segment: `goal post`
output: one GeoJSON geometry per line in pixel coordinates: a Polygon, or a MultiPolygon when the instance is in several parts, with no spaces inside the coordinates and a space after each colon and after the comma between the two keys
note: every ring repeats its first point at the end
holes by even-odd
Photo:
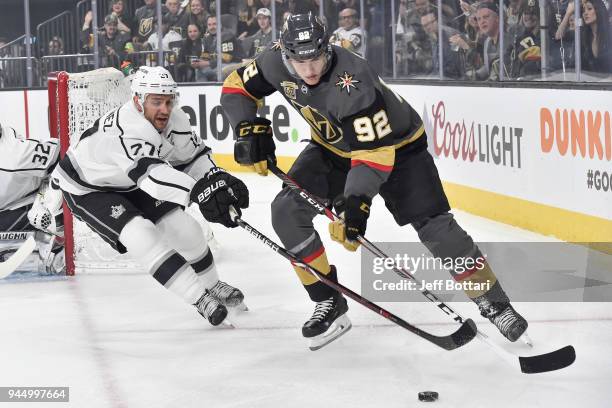
{"type": "MultiPolygon", "coordinates": [[[[131,95],[129,84],[120,71],[114,68],[105,68],[81,73],[54,72],[48,75],[49,125],[51,137],[60,138],[61,154],[62,159],[70,146],[78,142],[82,133],[93,125],[97,119],[107,112],[127,102],[131,95]]],[[[117,253],[83,223],[73,218],[71,211],[64,202],[64,214],[66,269],[67,275],[74,275],[80,268],[119,268],[138,267],[126,256],[117,253]]]]}

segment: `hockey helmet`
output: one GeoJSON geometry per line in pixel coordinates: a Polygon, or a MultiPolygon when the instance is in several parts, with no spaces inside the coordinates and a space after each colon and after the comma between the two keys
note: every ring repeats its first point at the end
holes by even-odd
{"type": "Polygon", "coordinates": [[[306,60],[315,58],[324,53],[330,53],[329,39],[327,29],[319,17],[310,12],[306,14],[298,14],[289,16],[285,22],[281,31],[280,42],[283,54],[287,58],[298,60],[306,60]]]}
{"type": "Polygon", "coordinates": [[[134,75],[131,81],[131,90],[133,95],[136,96],[144,103],[146,96],[150,94],[169,95],[173,95],[175,102],[177,101],[179,96],[177,83],[173,79],[171,74],[164,67],[155,67],[141,66],[134,75]]]}

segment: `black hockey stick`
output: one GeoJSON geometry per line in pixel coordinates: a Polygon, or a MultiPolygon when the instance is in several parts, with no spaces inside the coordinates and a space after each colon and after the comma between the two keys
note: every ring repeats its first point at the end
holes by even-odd
{"type": "Polygon", "coordinates": [[[234,222],[279,254],[294,264],[303,268],[313,275],[319,280],[325,284],[401,327],[438,346],[446,350],[453,350],[466,344],[474,338],[476,334],[476,328],[475,324],[471,319],[467,319],[454,333],[446,336],[436,336],[420,329],[395,315],[365,298],[341,284],[333,281],[326,277],[323,273],[311,266],[271,240],[259,231],[240,218],[237,212],[230,206],[230,214],[234,222]]]}
{"type": "MultiPolygon", "coordinates": [[[[493,349],[497,354],[510,364],[519,368],[524,373],[539,373],[557,370],[571,365],[575,360],[575,351],[573,346],[569,345],[552,352],[533,356],[518,356],[500,347],[491,341],[486,334],[477,330],[476,336],[493,349]]],[[[334,221],[340,217],[328,208],[317,198],[300,186],[284,172],[278,168],[274,160],[268,157],[268,168],[291,189],[320,214],[334,221]]],[[[434,303],[444,312],[460,324],[464,324],[464,318],[443,302],[434,294],[426,289],[420,292],[429,300],[434,303]]],[[[359,236],[358,241],[368,250],[380,258],[390,258],[384,252],[363,236],[359,236]]],[[[416,282],[422,287],[419,280],[411,274],[393,266],[393,271],[400,276],[416,282]]]]}

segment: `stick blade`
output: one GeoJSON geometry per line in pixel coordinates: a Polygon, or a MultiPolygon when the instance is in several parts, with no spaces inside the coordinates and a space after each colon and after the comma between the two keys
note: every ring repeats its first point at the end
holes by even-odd
{"type": "Polygon", "coordinates": [[[0,280],[8,276],[14,272],[30,255],[36,247],[36,242],[33,236],[29,236],[26,240],[21,246],[9,259],[5,261],[0,263],[0,280]]]}
{"type": "Polygon", "coordinates": [[[453,348],[449,348],[448,350],[458,348],[470,342],[475,337],[477,333],[477,329],[476,325],[472,319],[467,319],[463,323],[458,330],[451,335],[453,348]]]}
{"type": "Polygon", "coordinates": [[[562,369],[572,364],[575,360],[576,356],[574,346],[569,345],[555,351],[549,353],[527,357],[519,357],[520,366],[523,373],[529,374],[547,372],[562,369]]]}

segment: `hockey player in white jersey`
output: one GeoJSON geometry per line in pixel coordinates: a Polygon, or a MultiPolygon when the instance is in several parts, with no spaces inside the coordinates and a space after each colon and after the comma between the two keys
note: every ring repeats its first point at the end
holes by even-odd
{"type": "Polygon", "coordinates": [[[57,140],[42,141],[33,139],[25,139],[11,127],[0,123],[0,262],[10,257],[24,241],[27,235],[33,235],[36,240],[36,246],[40,261],[40,272],[55,274],[64,272],[65,268],[63,253],[63,222],[61,206],[61,193],[49,189],[48,175],[58,162],[59,148],[57,140]],[[16,231],[24,234],[15,235],[16,231]]]}
{"type": "Polygon", "coordinates": [[[210,155],[210,150],[192,130],[187,116],[178,106],[177,85],[168,71],[160,67],[141,67],[133,77],[131,85],[133,99],[102,116],[72,144],[52,175],[53,181],[62,189],[64,197],[74,216],[83,221],[104,240],[120,253],[127,252],[143,265],[158,282],[196,308],[213,325],[219,325],[227,315],[227,307],[242,306],[244,296],[241,291],[219,280],[212,254],[202,231],[195,219],[183,210],[191,203],[196,202],[205,219],[231,227],[236,226],[229,217],[228,208],[232,204],[237,210],[248,207],[248,191],[244,183],[215,165],[210,155]]]}

